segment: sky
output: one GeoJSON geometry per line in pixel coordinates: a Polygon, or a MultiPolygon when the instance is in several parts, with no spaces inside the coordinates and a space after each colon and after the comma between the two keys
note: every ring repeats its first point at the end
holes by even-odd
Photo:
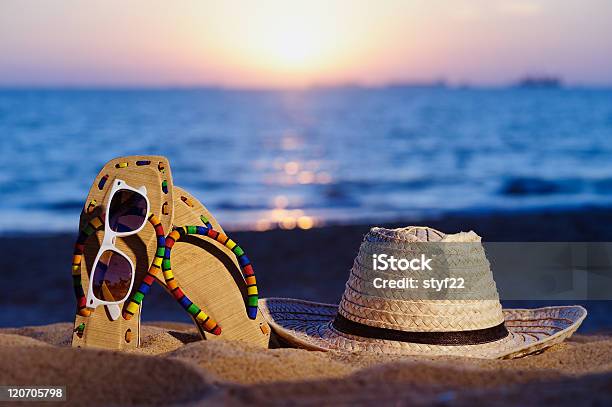
{"type": "Polygon", "coordinates": [[[610,86],[612,82],[612,1],[608,0],[334,0],[321,1],[261,0],[256,1],[158,0],[0,0],[0,86],[214,86],[246,88],[350,84],[375,85],[404,82],[423,82],[442,79],[454,84],[497,85],[509,83],[526,75],[556,75],[569,84],[610,86]]]}

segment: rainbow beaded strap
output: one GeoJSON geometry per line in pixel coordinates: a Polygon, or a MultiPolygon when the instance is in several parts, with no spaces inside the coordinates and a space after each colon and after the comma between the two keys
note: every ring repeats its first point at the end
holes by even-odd
{"type": "MultiPolygon", "coordinates": [[[[162,264],[162,268],[165,278],[173,278],[170,259],[172,248],[176,242],[187,235],[201,235],[212,239],[222,244],[232,251],[236,257],[247,286],[247,301],[246,306],[247,314],[250,319],[255,319],[257,315],[258,305],[258,292],[254,270],[250,260],[242,248],[234,241],[224,234],[213,229],[207,221],[205,226],[190,226],[176,227],[166,238],[165,246],[166,248],[165,258],[162,264]]],[[[183,306],[181,298],[182,291],[178,287],[172,291],[174,296],[183,306]]]]}
{"type": "Polygon", "coordinates": [[[155,280],[154,274],[161,268],[167,287],[180,305],[208,332],[218,336],[221,332],[221,328],[215,320],[189,299],[181,288],[172,271],[171,264],[171,252],[175,243],[188,234],[197,234],[211,238],[228,247],[237,258],[240,267],[247,286],[247,314],[251,320],[256,318],[258,306],[258,292],[254,270],[250,261],[243,249],[225,234],[215,231],[207,220],[203,220],[206,226],[191,226],[177,227],[165,237],[161,222],[152,214],[148,219],[154,227],[157,237],[157,248],[155,257],[149,270],[138,289],[133,295],[123,313],[124,319],[130,319],[136,311],[150,290],[150,286],[155,280]]]}
{"type": "MultiPolygon", "coordinates": [[[[168,261],[166,244],[167,240],[164,234],[163,226],[158,218],[151,214],[148,220],[154,227],[157,238],[157,248],[155,257],[146,275],[138,289],[133,295],[123,313],[123,317],[128,320],[133,316],[142,302],[146,294],[148,294],[151,286],[155,279],[154,273],[163,267],[164,263],[168,261]]],[[[221,327],[208,315],[185,295],[178,285],[178,283],[174,277],[171,270],[167,270],[163,268],[163,275],[167,286],[179,304],[202,326],[204,330],[215,335],[221,335],[221,327]]]]}
{"type": "Polygon", "coordinates": [[[158,241],[158,246],[155,258],[146,276],[138,289],[133,295],[123,314],[125,319],[130,319],[142,302],[145,295],[149,292],[151,284],[155,281],[154,272],[161,268],[167,287],[180,305],[202,326],[204,330],[215,335],[220,335],[222,329],[213,318],[192,302],[180,287],[172,271],[171,264],[171,254],[174,244],[186,235],[195,234],[211,238],[221,243],[230,249],[237,259],[247,286],[247,314],[250,319],[256,319],[258,307],[258,292],[254,270],[250,261],[243,249],[225,234],[215,231],[206,219],[205,226],[189,226],[177,227],[164,238],[162,225],[153,217],[149,219],[154,225],[158,241]]]}
{"type": "Polygon", "coordinates": [[[150,214],[148,220],[154,228],[157,240],[157,247],[154,259],[138,289],[133,295],[123,313],[124,319],[129,320],[135,313],[142,302],[145,295],[149,293],[151,286],[155,280],[155,272],[161,269],[161,265],[165,251],[165,233],[161,222],[154,214],[150,214]]]}

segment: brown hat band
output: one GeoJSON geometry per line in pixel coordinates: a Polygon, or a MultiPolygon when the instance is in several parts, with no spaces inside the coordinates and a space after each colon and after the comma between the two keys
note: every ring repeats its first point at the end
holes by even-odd
{"type": "Polygon", "coordinates": [[[376,339],[424,344],[435,345],[474,345],[497,341],[506,337],[509,333],[503,322],[498,325],[488,328],[474,330],[441,332],[409,332],[386,328],[376,327],[366,325],[352,321],[339,314],[337,314],[332,324],[335,329],[343,333],[372,339],[376,339]]]}

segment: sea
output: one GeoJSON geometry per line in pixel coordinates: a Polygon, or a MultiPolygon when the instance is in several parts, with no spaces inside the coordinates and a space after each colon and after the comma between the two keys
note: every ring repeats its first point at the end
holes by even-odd
{"type": "Polygon", "coordinates": [[[100,168],[113,157],[137,154],[165,155],[170,160],[175,184],[187,189],[207,206],[227,230],[252,230],[308,228],[331,224],[365,224],[462,212],[526,211],[612,205],[612,89],[560,88],[545,89],[394,86],[375,88],[348,86],[294,90],[233,90],[213,88],[172,89],[0,89],[0,185],[0,234],[39,232],[75,232],[87,192],[100,168]]]}

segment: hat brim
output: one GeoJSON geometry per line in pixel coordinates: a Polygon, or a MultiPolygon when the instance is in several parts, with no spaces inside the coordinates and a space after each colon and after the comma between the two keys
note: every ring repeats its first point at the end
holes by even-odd
{"type": "Polygon", "coordinates": [[[510,333],[504,338],[497,341],[473,345],[437,345],[367,338],[349,334],[336,330],[332,323],[336,315],[338,307],[334,305],[283,298],[268,298],[260,301],[260,308],[274,332],[291,345],[312,350],[334,350],[358,352],[416,355],[438,355],[461,356],[492,359],[499,358],[515,358],[536,352],[561,342],[569,337],[575,332],[587,315],[586,309],[580,306],[563,306],[532,309],[507,309],[503,310],[506,327],[510,333]]]}

